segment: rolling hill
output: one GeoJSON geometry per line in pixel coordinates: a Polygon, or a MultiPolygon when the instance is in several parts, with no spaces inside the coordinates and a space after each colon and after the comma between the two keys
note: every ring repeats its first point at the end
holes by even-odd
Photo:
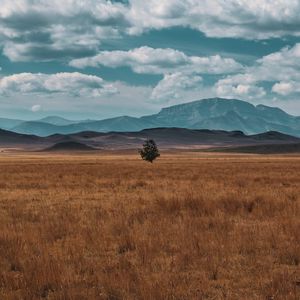
{"type": "Polygon", "coordinates": [[[47,143],[44,138],[32,135],[26,135],[13,132],[1,129],[0,130],[0,147],[18,147],[25,148],[38,147],[42,145],[46,142],[47,143]]]}
{"type": "Polygon", "coordinates": [[[259,154],[296,154],[300,153],[300,143],[295,143],[297,144],[274,144],[260,145],[244,146],[229,148],[221,149],[217,149],[218,152],[240,153],[259,154]]]}
{"type": "Polygon", "coordinates": [[[42,150],[46,149],[50,151],[97,150],[96,149],[108,150],[135,149],[139,149],[146,139],[154,139],[157,143],[160,149],[213,149],[227,147],[232,148],[269,145],[292,145],[300,143],[300,138],[291,136],[277,132],[268,132],[260,134],[250,135],[246,135],[240,131],[205,130],[177,128],[155,128],[151,129],[146,129],[136,132],[110,132],[106,133],[92,132],[91,131],[65,135],[57,134],[46,137],[40,137],[32,135],[25,135],[3,130],[0,130],[0,148],[7,148],[11,147],[23,150],[42,150]]]}
{"type": "Polygon", "coordinates": [[[94,148],[85,144],[73,141],[65,141],[67,142],[63,142],[57,143],[43,150],[43,151],[56,152],[77,152],[77,151],[81,152],[85,151],[89,151],[98,150],[94,148]]]}

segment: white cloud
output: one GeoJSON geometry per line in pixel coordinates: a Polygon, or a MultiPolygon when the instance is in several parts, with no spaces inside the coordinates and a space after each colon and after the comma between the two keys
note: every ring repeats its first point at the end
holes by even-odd
{"type": "Polygon", "coordinates": [[[184,74],[180,72],[169,74],[164,75],[164,77],[157,85],[153,90],[151,96],[151,100],[162,102],[170,102],[183,97],[186,92],[192,92],[199,91],[202,87],[202,77],[194,74],[184,74]]]}
{"type": "Polygon", "coordinates": [[[70,65],[75,67],[82,68],[89,66],[95,67],[100,66],[115,67],[128,66],[132,68],[136,73],[163,73],[163,70],[166,69],[179,66],[188,63],[188,57],[183,53],[179,51],[171,49],[154,49],[147,46],[142,47],[127,51],[104,51],[93,57],[78,59],[71,61],[70,65]]]}
{"type": "Polygon", "coordinates": [[[37,112],[41,110],[41,105],[37,104],[35,106],[34,104],[31,108],[32,113],[33,112],[37,112]]]}
{"type": "MultiPolygon", "coordinates": [[[[232,75],[228,75],[218,80],[214,86],[210,87],[212,95],[227,98],[235,98],[259,102],[273,99],[277,99],[276,95],[285,96],[285,102],[289,99],[295,99],[294,94],[300,92],[300,44],[296,44],[292,47],[287,47],[278,52],[272,53],[257,60],[253,66],[245,67],[242,71],[232,75]],[[272,86],[271,92],[268,91],[266,83],[272,86]]],[[[197,73],[192,71],[196,68],[189,68],[190,72],[182,72],[179,70],[188,70],[177,67],[173,73],[166,73],[162,79],[153,90],[151,98],[153,100],[163,102],[178,98],[184,99],[187,93],[197,92],[200,96],[205,86],[198,81],[194,85],[194,81],[197,77],[197,73]]],[[[195,95],[196,99],[200,97],[195,95]]],[[[204,89],[207,91],[207,87],[204,89]]]]}
{"type": "Polygon", "coordinates": [[[218,96],[223,97],[230,98],[245,99],[250,100],[264,97],[266,94],[266,92],[263,87],[261,87],[254,85],[241,84],[233,85],[226,85],[218,83],[217,82],[216,88],[216,92],[218,96]]]}
{"type": "Polygon", "coordinates": [[[291,81],[289,82],[280,82],[273,85],[272,90],[274,92],[281,95],[286,96],[293,93],[300,93],[300,82],[297,82],[291,81]]]}
{"type": "Polygon", "coordinates": [[[82,57],[96,53],[100,45],[103,40],[119,37],[121,32],[129,25],[126,15],[127,8],[122,3],[114,3],[104,0],[70,0],[66,1],[56,0],[2,0],[0,8],[0,44],[2,43],[5,55],[13,61],[28,61],[32,60],[41,61],[65,59],[77,57],[82,57]]]}
{"type": "Polygon", "coordinates": [[[32,73],[21,73],[0,78],[0,95],[8,96],[16,94],[39,94],[43,95],[56,94],[64,94],[76,97],[97,97],[117,93],[117,89],[112,84],[105,82],[102,78],[95,76],[87,75],[75,72],[76,73],[59,73],[50,75],[39,73],[34,74],[32,73]]]}
{"type": "Polygon", "coordinates": [[[130,16],[135,26],[130,29],[131,33],[136,34],[141,32],[150,28],[160,29],[175,26],[183,26],[193,28],[204,32],[207,36],[216,37],[231,37],[247,39],[262,39],[274,37],[281,37],[287,35],[300,36],[300,2],[296,0],[287,1],[285,0],[225,0],[162,0],[158,2],[157,0],[130,0],[131,5],[130,16]]]}
{"type": "Polygon", "coordinates": [[[199,74],[227,74],[237,72],[243,70],[243,66],[231,58],[224,58],[218,55],[206,57],[193,56],[189,56],[180,51],[169,48],[162,49],[145,46],[127,51],[103,51],[93,57],[77,59],[70,62],[71,66],[80,68],[91,67],[100,67],[102,66],[115,68],[125,66],[130,67],[134,72],[142,74],[162,74],[163,78],[152,91],[150,99],[153,102],[170,102],[183,97],[188,97],[192,94],[199,92],[203,89],[202,83],[202,78],[199,74]]]}
{"type": "Polygon", "coordinates": [[[300,2],[296,0],[226,0],[146,0],[129,0],[128,4],[118,1],[94,0],[69,0],[65,1],[57,0],[2,0],[0,8],[0,45],[3,49],[5,55],[13,61],[30,61],[67,60],[95,55],[99,50],[101,44],[104,40],[127,36],[125,34],[141,34],[145,31],[179,26],[192,28],[198,30],[211,37],[228,37],[248,39],[263,39],[275,37],[294,36],[300,36],[300,2]]]}
{"type": "Polygon", "coordinates": [[[102,51],[96,56],[72,60],[69,65],[80,68],[105,66],[114,68],[116,67],[129,66],[135,73],[156,74],[164,74],[176,71],[193,73],[191,72],[214,74],[231,73],[242,69],[242,66],[234,60],[230,58],[223,58],[218,55],[208,57],[188,56],[180,51],[168,48],[163,49],[159,48],[153,48],[145,46],[127,51],[102,51]]]}
{"type": "Polygon", "coordinates": [[[244,72],[237,74],[228,76],[218,81],[215,86],[218,95],[227,97],[245,95],[246,99],[261,98],[265,96],[266,94],[265,90],[260,85],[266,82],[273,83],[272,92],[286,96],[300,91],[300,44],[297,44],[290,48],[286,47],[279,51],[263,57],[257,61],[255,65],[247,68],[246,67],[244,72]]]}

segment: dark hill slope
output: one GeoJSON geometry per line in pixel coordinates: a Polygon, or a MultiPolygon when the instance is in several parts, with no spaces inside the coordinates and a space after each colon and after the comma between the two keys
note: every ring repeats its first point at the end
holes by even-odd
{"type": "Polygon", "coordinates": [[[92,147],[85,144],[73,141],[70,141],[66,142],[62,142],[55,144],[54,145],[50,147],[45,149],[44,151],[54,152],[59,151],[65,151],[69,152],[78,151],[92,151],[96,150],[96,149],[92,147]]]}
{"type": "Polygon", "coordinates": [[[300,153],[300,143],[296,143],[294,144],[273,144],[257,145],[247,146],[237,147],[222,149],[216,150],[219,152],[225,152],[242,153],[263,154],[287,154],[292,153],[290,154],[296,153],[300,153]]]}
{"type": "Polygon", "coordinates": [[[32,135],[26,135],[13,132],[1,129],[0,130],[0,146],[22,145],[26,145],[43,143],[44,141],[44,139],[40,137],[32,135]]]}

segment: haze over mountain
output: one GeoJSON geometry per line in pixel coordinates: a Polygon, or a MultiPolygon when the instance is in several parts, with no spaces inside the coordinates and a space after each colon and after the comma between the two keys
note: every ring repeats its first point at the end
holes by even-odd
{"type": "Polygon", "coordinates": [[[68,120],[64,118],[57,116],[49,116],[44,118],[43,118],[39,120],[40,122],[47,123],[54,125],[61,126],[70,125],[76,123],[78,123],[78,121],[74,121],[68,120]]]}
{"type": "Polygon", "coordinates": [[[49,117],[36,121],[27,121],[0,119],[0,127],[19,133],[28,134],[32,134],[40,136],[48,136],[54,134],[70,134],[84,131],[107,132],[113,131],[124,132],[131,132],[138,131],[149,128],[168,127],[173,127],[193,129],[199,129],[222,130],[231,131],[238,130],[242,131],[246,134],[256,134],[268,131],[276,131],[295,136],[300,136],[300,117],[290,115],[278,108],[261,105],[256,106],[244,101],[233,99],[211,98],[163,108],[159,113],[138,118],[134,117],[124,116],[97,121],[93,120],[77,121],[72,121],[57,117],[49,117]]]}
{"type": "Polygon", "coordinates": [[[6,129],[8,130],[13,128],[24,122],[23,120],[10,119],[6,118],[0,118],[0,128],[2,129],[6,129]]]}

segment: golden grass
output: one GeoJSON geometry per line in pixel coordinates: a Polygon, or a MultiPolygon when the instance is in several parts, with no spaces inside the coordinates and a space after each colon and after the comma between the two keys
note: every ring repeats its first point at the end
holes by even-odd
{"type": "Polygon", "coordinates": [[[47,155],[1,156],[0,161],[0,299],[216,299],[300,299],[300,157],[294,157],[202,155],[198,153],[164,155],[152,165],[138,159],[137,155],[87,155],[81,156],[47,155]]]}

